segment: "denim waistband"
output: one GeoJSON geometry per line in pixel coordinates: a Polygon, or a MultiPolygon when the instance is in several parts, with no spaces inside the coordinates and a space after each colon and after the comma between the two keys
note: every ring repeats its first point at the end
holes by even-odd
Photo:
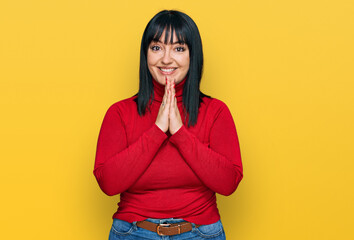
{"type": "Polygon", "coordinates": [[[169,223],[173,224],[171,223],[176,223],[185,221],[184,219],[180,218],[169,218],[159,219],[149,218],[145,220],[147,221],[159,224],[169,223]]]}

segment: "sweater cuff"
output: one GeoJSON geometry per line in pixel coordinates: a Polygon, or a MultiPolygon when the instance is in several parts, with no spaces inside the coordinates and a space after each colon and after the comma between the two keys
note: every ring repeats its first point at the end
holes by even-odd
{"type": "Polygon", "coordinates": [[[157,144],[162,144],[162,143],[167,137],[167,136],[156,124],[152,124],[154,125],[145,133],[151,140],[157,144]]]}
{"type": "Polygon", "coordinates": [[[183,145],[189,142],[190,136],[190,134],[184,125],[182,125],[182,127],[174,134],[169,138],[170,142],[171,142],[178,147],[179,145],[183,145]]]}

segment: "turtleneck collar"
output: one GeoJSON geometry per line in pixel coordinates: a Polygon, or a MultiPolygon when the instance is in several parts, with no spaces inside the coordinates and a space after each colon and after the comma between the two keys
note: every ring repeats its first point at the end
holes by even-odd
{"type": "MultiPolygon", "coordinates": [[[[161,102],[163,98],[165,90],[165,86],[160,84],[156,80],[152,78],[153,85],[154,89],[154,101],[161,102]]],[[[177,102],[182,102],[183,94],[183,88],[187,77],[185,77],[181,82],[175,85],[175,89],[176,93],[177,102]]]]}

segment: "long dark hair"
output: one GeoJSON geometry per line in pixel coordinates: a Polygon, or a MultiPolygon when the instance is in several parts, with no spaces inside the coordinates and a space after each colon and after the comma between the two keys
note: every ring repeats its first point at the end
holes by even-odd
{"type": "Polygon", "coordinates": [[[180,42],[188,45],[190,57],[190,65],[183,91],[183,107],[185,114],[187,120],[188,118],[188,126],[192,126],[196,124],[200,105],[202,101],[202,97],[207,96],[200,91],[200,82],[202,77],[203,67],[203,54],[202,43],[198,28],[193,20],[187,14],[174,10],[163,10],[155,15],[146,26],[142,39],[140,53],[139,90],[136,100],[139,115],[144,115],[152,101],[154,96],[152,78],[151,74],[148,68],[147,59],[147,53],[149,44],[153,41],[158,41],[164,31],[166,31],[165,36],[164,43],[167,44],[170,37],[170,42],[173,42],[173,33],[175,32],[179,43],[180,42]]]}

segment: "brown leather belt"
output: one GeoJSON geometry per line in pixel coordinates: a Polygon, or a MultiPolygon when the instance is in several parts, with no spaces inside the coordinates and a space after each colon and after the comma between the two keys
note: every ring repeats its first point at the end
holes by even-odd
{"type": "MultiPolygon", "coordinates": [[[[158,224],[147,221],[138,221],[136,224],[137,226],[156,233],[161,236],[168,236],[180,234],[187,232],[192,230],[192,225],[191,223],[186,221],[177,223],[169,224],[158,224]]],[[[197,227],[202,226],[195,223],[195,227],[197,227]]]]}

